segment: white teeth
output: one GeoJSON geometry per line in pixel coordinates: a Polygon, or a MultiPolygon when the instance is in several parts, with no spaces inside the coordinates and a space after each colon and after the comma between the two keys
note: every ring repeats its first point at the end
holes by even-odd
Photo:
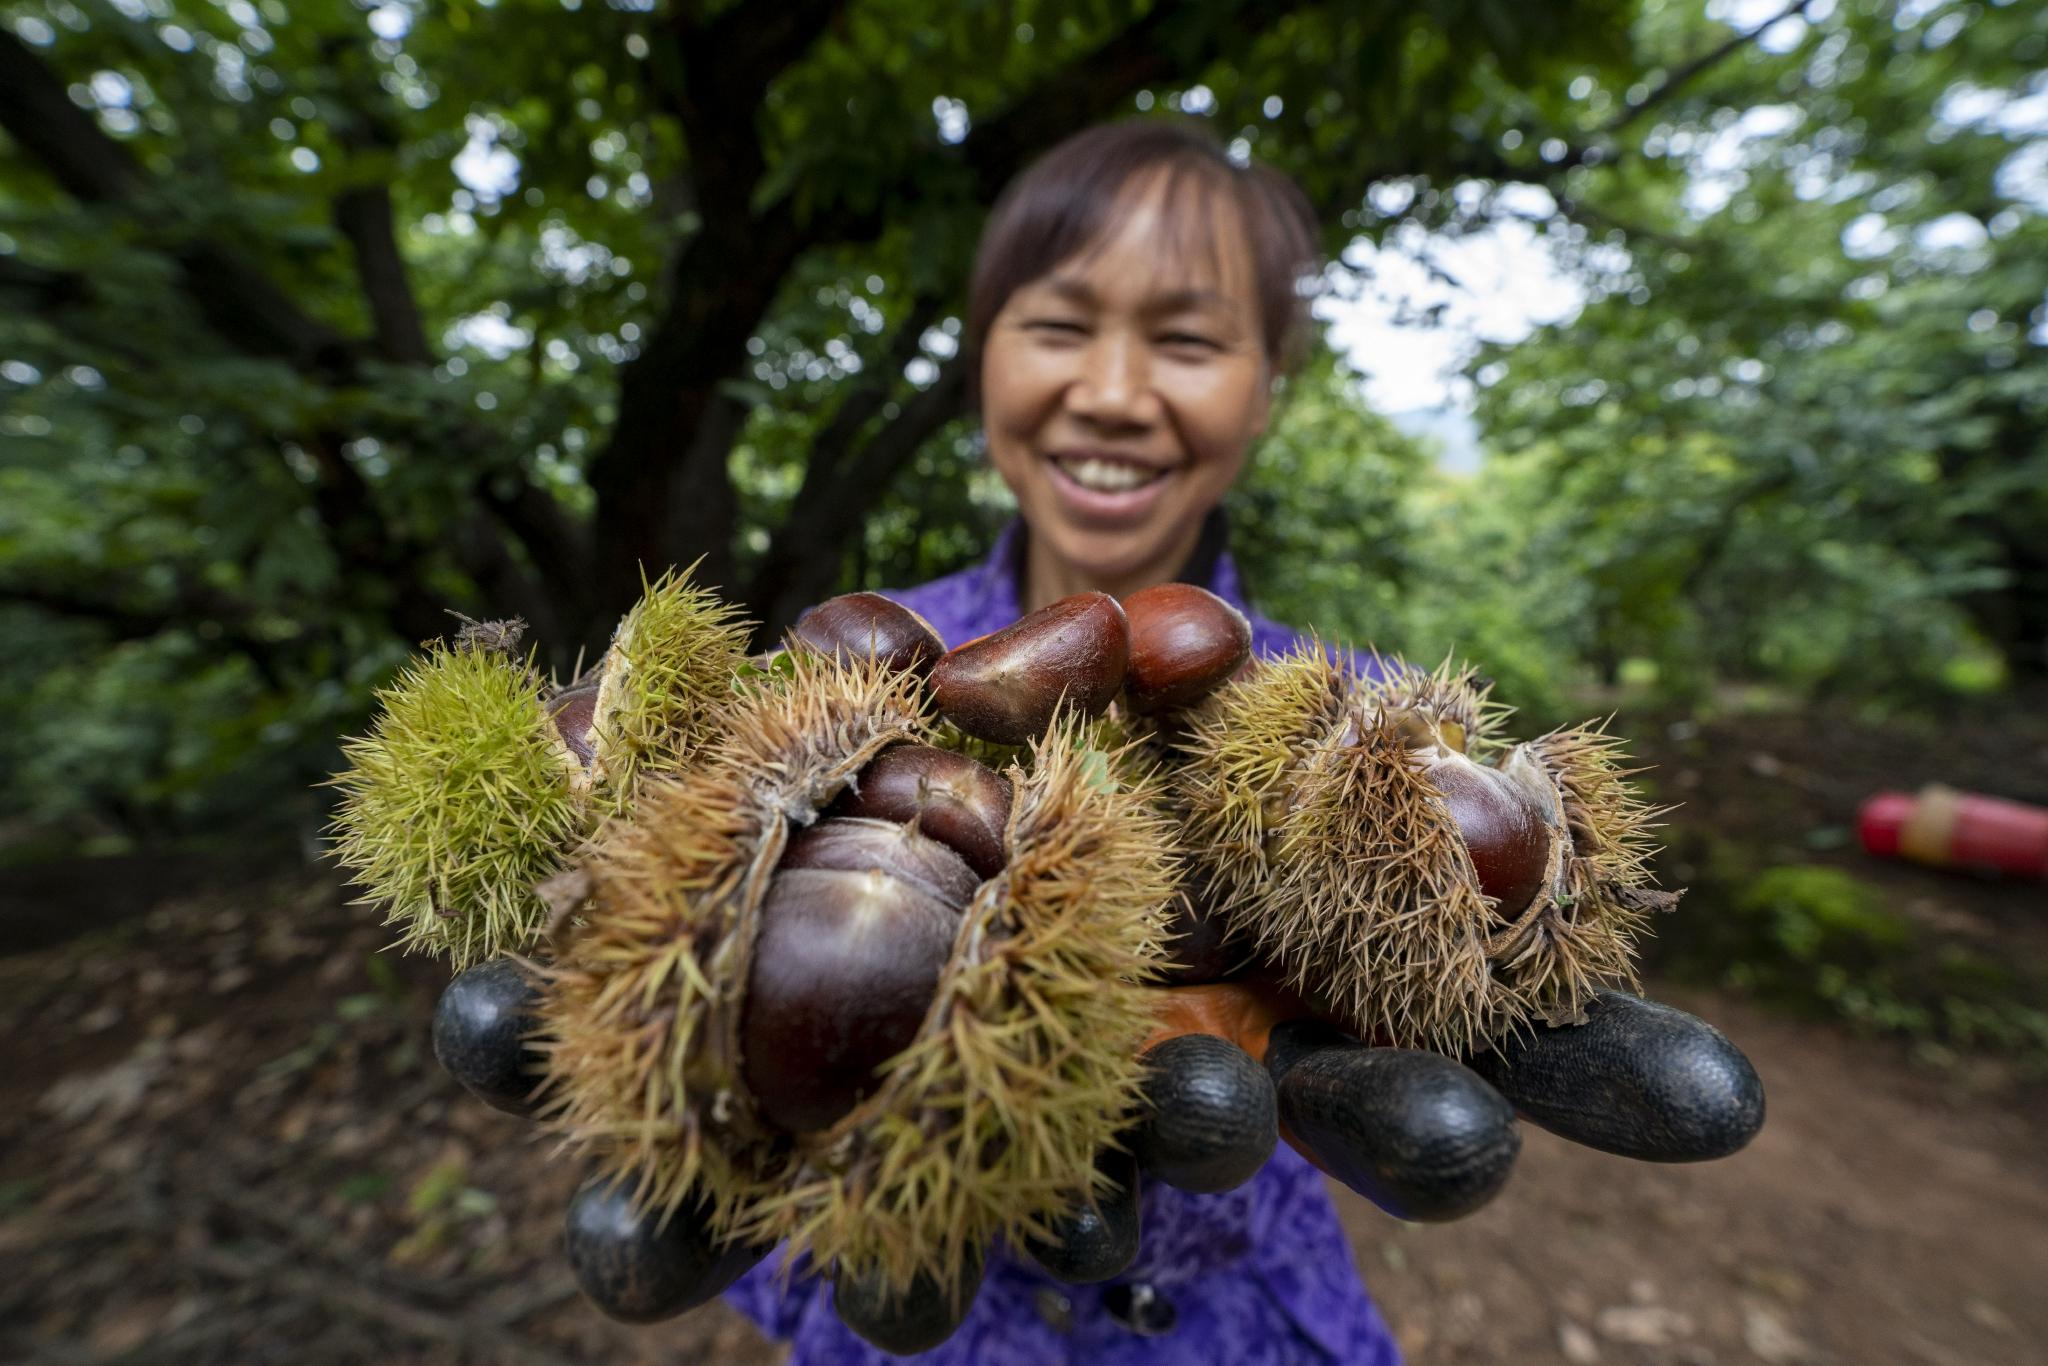
{"type": "Polygon", "coordinates": [[[1160,472],[1136,465],[1091,458],[1076,460],[1061,460],[1060,466],[1075,482],[1092,491],[1111,493],[1130,491],[1148,484],[1160,476],[1160,472]]]}

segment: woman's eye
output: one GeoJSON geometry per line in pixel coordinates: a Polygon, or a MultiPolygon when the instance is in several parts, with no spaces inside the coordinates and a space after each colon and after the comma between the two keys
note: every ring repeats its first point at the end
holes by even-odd
{"type": "Polygon", "coordinates": [[[1200,335],[1183,333],[1167,334],[1162,340],[1167,344],[1179,346],[1192,346],[1208,349],[1215,349],[1218,345],[1211,339],[1200,335]]]}
{"type": "Polygon", "coordinates": [[[1034,330],[1052,331],[1072,335],[1079,335],[1085,333],[1085,328],[1080,324],[1063,320],[1042,319],[1031,322],[1028,326],[1034,330]]]}

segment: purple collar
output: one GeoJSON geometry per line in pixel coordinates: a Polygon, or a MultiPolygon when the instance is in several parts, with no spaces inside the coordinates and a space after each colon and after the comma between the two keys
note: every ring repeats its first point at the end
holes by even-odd
{"type": "MultiPolygon", "coordinates": [[[[985,559],[968,571],[972,579],[973,614],[977,620],[1012,622],[1024,615],[1021,604],[1027,542],[1022,517],[1013,517],[1002,529],[985,559]]],[[[1251,613],[1236,565],[1227,549],[1228,523],[1220,505],[1206,516],[1196,549],[1173,581],[1193,583],[1208,589],[1242,612],[1251,613]]]]}

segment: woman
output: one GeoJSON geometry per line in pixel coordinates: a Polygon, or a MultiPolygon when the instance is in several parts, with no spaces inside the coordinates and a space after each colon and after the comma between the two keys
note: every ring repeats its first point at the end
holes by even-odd
{"type": "MultiPolygon", "coordinates": [[[[1018,499],[1020,513],[979,566],[891,596],[920,612],[952,646],[1006,625],[1025,613],[1084,589],[1120,595],[1172,580],[1203,584],[1248,613],[1259,653],[1287,650],[1298,637],[1250,611],[1226,547],[1219,505],[1268,422],[1274,382],[1298,364],[1310,328],[1302,285],[1317,272],[1317,223],[1301,190],[1269,169],[1235,166],[1201,124],[1148,118],[1091,129],[1052,149],[1006,190],[986,226],[971,284],[967,349],[990,459],[1018,499]]],[[[1227,1195],[1190,1196],[1156,1181],[1143,1186],[1142,1249],[1134,1266],[1105,1286],[1066,1286],[999,1250],[963,1327],[925,1361],[970,1363],[1234,1362],[1235,1366],[1332,1362],[1379,1366],[1399,1358],[1359,1279],[1321,1176],[1284,1144],[1253,1179],[1227,1195]]],[[[737,1285],[728,1298],[775,1337],[793,1340],[792,1366],[888,1361],[834,1318],[829,1286],[799,1274],[785,1295],[772,1257],[737,1285]]]]}

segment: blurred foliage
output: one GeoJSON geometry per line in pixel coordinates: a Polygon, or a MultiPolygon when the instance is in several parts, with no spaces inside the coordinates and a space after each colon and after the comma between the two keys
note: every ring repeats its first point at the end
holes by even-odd
{"type": "Polygon", "coordinates": [[[1908,694],[2048,673],[2048,172],[2048,31],[2033,5],[1861,3],[1809,6],[1813,23],[1783,30],[1740,65],[1715,72],[1640,128],[1640,156],[1574,172],[1564,205],[1591,210],[1554,236],[1587,273],[1594,299],[1572,323],[1481,359],[1481,411],[1493,439],[1546,485],[1545,559],[1589,594],[1577,652],[1613,675],[1622,659],[1644,657],[1670,687],[1697,690],[1728,676],[1772,678],[1802,690],[1908,694]]]}
{"type": "Polygon", "coordinates": [[[380,683],[449,608],[528,615],[559,670],[604,638],[624,566],[696,559],[768,620],[836,588],[916,583],[978,556],[1010,509],[957,392],[964,277],[986,204],[1021,159],[1087,121],[1136,110],[1189,112],[1309,189],[1330,248],[1530,218],[1590,296],[1578,317],[1474,361],[1480,417],[1496,455],[1476,477],[1452,477],[1366,405],[1341,361],[1324,352],[1293,382],[1233,504],[1238,553],[1260,606],[1277,617],[1429,662],[1455,651],[1497,678],[1501,697],[1544,721],[1567,718],[1584,686],[1644,681],[1689,698],[1731,679],[1905,701],[2048,669],[2048,494],[2045,35],[2032,5],[1814,0],[1752,41],[1774,10],[1649,0],[1114,4],[798,0],[771,9],[626,0],[3,0],[0,75],[50,80],[84,125],[25,113],[22,79],[0,101],[0,445],[0,779],[10,811],[148,838],[293,810],[380,683]]]}
{"type": "Polygon", "coordinates": [[[1820,865],[1784,865],[1765,869],[1732,888],[1705,891],[1715,904],[1694,907],[1660,946],[1660,960],[1669,971],[1750,991],[1777,1004],[1837,1018],[1862,1031],[1903,1037],[1939,1047],[1986,1048],[2018,1054],[2034,1065],[2048,1064],[2048,982],[1961,944],[1940,944],[1887,905],[1879,892],[1844,870],[1820,865]]]}

